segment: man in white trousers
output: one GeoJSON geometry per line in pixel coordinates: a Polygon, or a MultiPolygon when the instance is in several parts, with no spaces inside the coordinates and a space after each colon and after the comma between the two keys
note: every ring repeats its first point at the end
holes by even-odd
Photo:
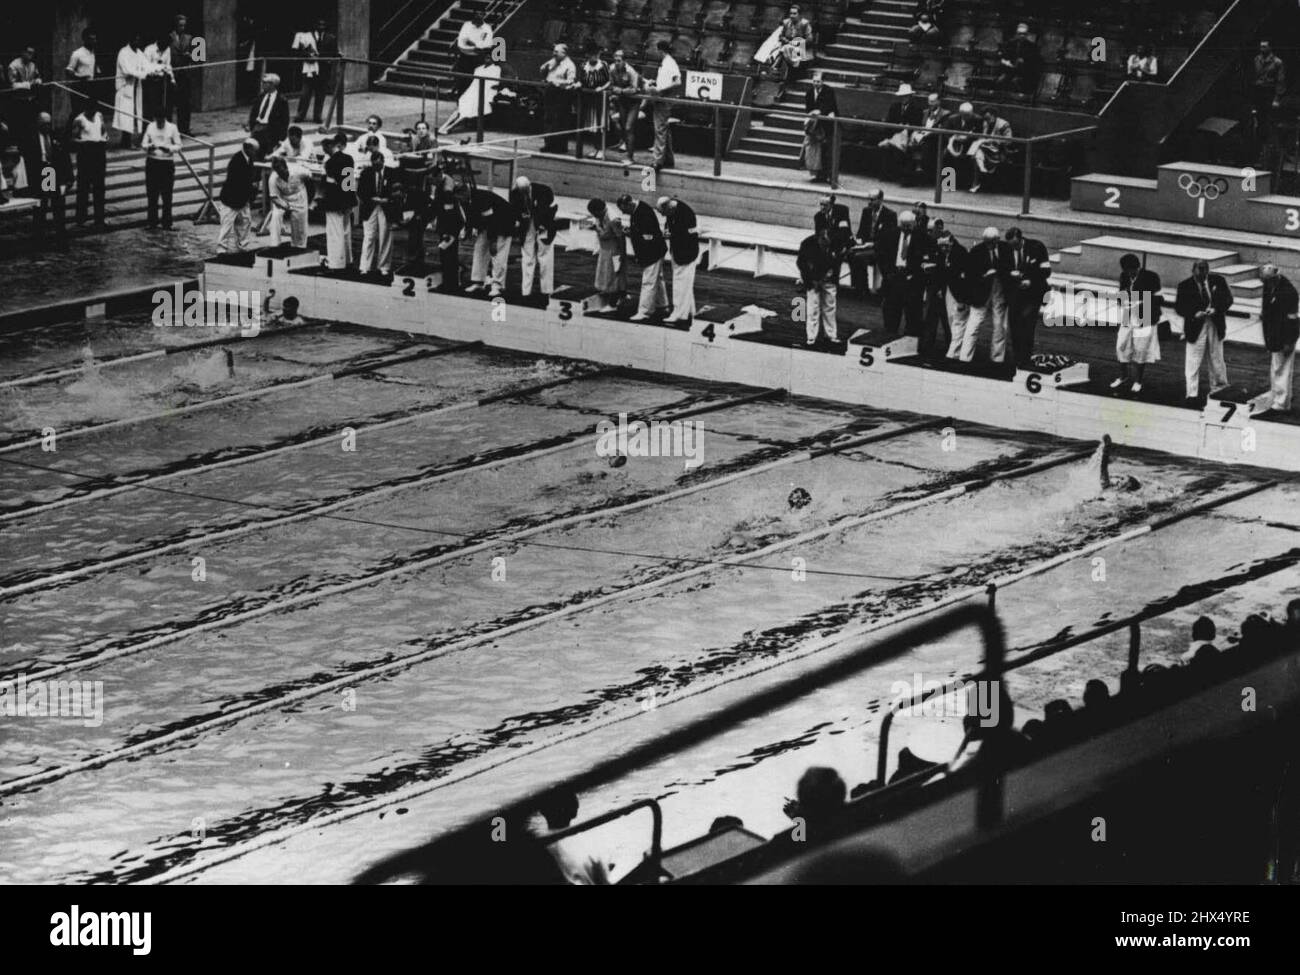
{"type": "Polygon", "coordinates": [[[1199,260],[1193,263],[1191,276],[1180,283],[1176,292],[1175,311],[1183,318],[1185,346],[1185,395],[1190,405],[1199,405],[1200,375],[1203,362],[1209,361],[1209,393],[1228,385],[1224,348],[1226,325],[1225,313],[1233,306],[1233,292],[1223,276],[1210,273],[1208,262],[1199,260]]]}
{"type": "Polygon", "coordinates": [[[507,267],[512,236],[516,222],[513,205],[489,189],[476,188],[469,192],[466,209],[467,226],[475,235],[471,269],[471,284],[466,290],[466,294],[475,294],[486,289],[490,297],[502,296],[505,288],[507,267]]]}
{"type": "Polygon", "coordinates": [[[988,227],[984,231],[980,242],[971,248],[966,261],[967,296],[969,300],[969,313],[965,327],[960,358],[964,361],[972,361],[979,332],[987,319],[992,321],[990,355],[991,361],[1004,362],[1006,355],[1007,333],[1007,303],[999,279],[1002,266],[1002,249],[999,231],[994,227],[988,227]]]}
{"type": "Polygon", "coordinates": [[[805,317],[806,327],[806,346],[816,346],[823,328],[830,343],[838,343],[837,318],[837,295],[839,278],[842,272],[842,250],[833,244],[828,228],[823,227],[801,242],[797,256],[797,265],[806,297],[805,317]]]}
{"type": "Polygon", "coordinates": [[[358,181],[358,193],[360,201],[360,215],[363,222],[363,239],[359,269],[361,275],[373,274],[385,277],[391,275],[392,259],[392,218],[395,211],[400,214],[399,177],[386,171],[382,154],[377,151],[372,154],[369,168],[363,171],[358,181]]]}
{"type": "Polygon", "coordinates": [[[516,221],[514,236],[521,248],[521,295],[527,297],[532,294],[535,281],[542,300],[547,300],[554,289],[554,245],[558,209],[552,189],[545,184],[532,182],[522,175],[515,182],[510,194],[510,200],[516,221]]]}
{"type": "Polygon", "coordinates": [[[342,271],[350,265],[352,257],[352,212],[356,202],[357,174],[354,160],[344,149],[346,137],[341,132],[325,142],[328,157],[324,165],[323,206],[326,216],[327,264],[331,271],[342,271]]]}
{"type": "Polygon", "coordinates": [[[694,286],[695,271],[699,255],[699,241],[695,214],[689,206],[676,198],[662,197],[658,201],[658,208],[664,217],[673,272],[672,309],[665,321],[672,323],[681,323],[690,320],[695,313],[694,286]]]}
{"type": "Polygon", "coordinates": [[[1270,404],[1262,412],[1289,411],[1291,406],[1294,363],[1297,341],[1300,337],[1300,299],[1294,286],[1280,273],[1276,265],[1266,264],[1260,268],[1259,274],[1263,284],[1260,316],[1265,346],[1270,355],[1270,395],[1263,398],[1270,404]]]}
{"type": "Polygon", "coordinates": [[[256,190],[257,176],[253,163],[259,145],[252,138],[245,139],[239,151],[233,156],[228,164],[226,178],[216,204],[220,225],[218,236],[218,250],[222,253],[231,253],[250,249],[253,244],[250,205],[256,190]]]}
{"type": "Polygon", "coordinates": [[[667,246],[654,208],[644,201],[634,201],[630,194],[622,194],[616,202],[620,210],[630,218],[629,236],[632,242],[634,255],[643,268],[639,303],[637,312],[631,317],[631,321],[646,321],[655,313],[667,312],[669,308],[667,292],[663,276],[663,261],[667,253],[667,246]]]}

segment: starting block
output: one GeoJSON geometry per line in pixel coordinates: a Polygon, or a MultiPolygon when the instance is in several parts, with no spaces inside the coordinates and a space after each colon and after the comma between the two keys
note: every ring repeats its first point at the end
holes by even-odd
{"type": "Polygon", "coordinates": [[[284,246],[277,248],[266,248],[256,252],[254,268],[267,278],[273,278],[285,274],[294,269],[319,266],[324,260],[323,256],[313,248],[296,248],[284,246]]]}
{"type": "Polygon", "coordinates": [[[896,360],[917,355],[918,349],[918,339],[914,336],[890,337],[881,332],[872,332],[865,330],[859,330],[852,335],[848,342],[851,352],[856,347],[858,363],[862,368],[879,369],[896,360]]]}
{"type": "Polygon", "coordinates": [[[1088,363],[1071,363],[1055,370],[1040,370],[1017,368],[1013,382],[1019,390],[1035,396],[1044,389],[1086,385],[1091,378],[1088,363]]]}

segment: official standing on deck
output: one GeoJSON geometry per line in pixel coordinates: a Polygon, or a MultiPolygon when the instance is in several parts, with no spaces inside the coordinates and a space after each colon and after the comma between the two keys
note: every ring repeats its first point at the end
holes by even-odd
{"type": "MultiPolygon", "coordinates": [[[[856,238],[856,244],[849,259],[852,287],[861,295],[865,296],[872,290],[869,286],[871,274],[876,269],[876,245],[882,235],[891,233],[897,228],[897,213],[883,203],[883,191],[877,188],[868,197],[867,203],[861,213],[856,238]]],[[[874,291],[880,291],[878,281],[874,291]]]]}
{"type": "Polygon", "coordinates": [[[352,214],[356,201],[357,173],[354,158],[344,150],[347,139],[341,132],[325,142],[328,157],[324,165],[324,187],[323,206],[326,216],[327,261],[331,270],[343,270],[350,265],[352,257],[352,214]]]}
{"type": "Polygon", "coordinates": [[[797,256],[797,265],[805,298],[806,346],[811,347],[816,345],[822,330],[833,344],[839,341],[837,326],[837,297],[839,277],[842,271],[843,251],[833,240],[829,229],[822,228],[805,238],[800,244],[797,256]]]}
{"type": "Polygon", "coordinates": [[[970,301],[970,312],[966,326],[961,358],[965,361],[972,361],[981,328],[986,320],[992,320],[990,359],[1001,363],[1006,357],[1006,306],[999,275],[1002,253],[999,231],[994,227],[987,227],[983,233],[981,241],[972,247],[967,259],[967,290],[970,301]]]}
{"type": "Polygon", "coordinates": [[[673,269],[673,307],[666,322],[686,322],[695,315],[694,282],[695,272],[699,254],[699,241],[695,214],[688,205],[675,198],[661,197],[658,202],[659,211],[664,215],[673,269]]]}
{"type": "Polygon", "coordinates": [[[490,296],[494,297],[502,295],[506,285],[506,272],[512,236],[516,222],[513,207],[510,202],[489,189],[474,189],[470,192],[466,211],[469,229],[475,233],[475,244],[473,255],[470,286],[466,289],[467,293],[478,293],[486,287],[490,296]]]}
{"type": "Polygon", "coordinates": [[[440,290],[450,293],[460,293],[459,241],[468,221],[463,204],[456,194],[453,176],[443,174],[439,177],[433,197],[434,220],[440,258],[441,280],[440,290]]]}
{"type": "Polygon", "coordinates": [[[1011,227],[1006,231],[1000,273],[1001,285],[1006,298],[1008,322],[1014,363],[1021,368],[1029,368],[1034,345],[1035,330],[1041,314],[1043,299],[1049,289],[1051,269],[1050,257],[1045,246],[1037,240],[1024,238],[1020,227],[1011,227]]]}
{"type": "Polygon", "coordinates": [[[371,158],[371,165],[361,173],[358,182],[358,195],[360,203],[360,214],[363,224],[363,240],[359,268],[360,273],[389,277],[392,266],[392,221],[401,214],[400,180],[396,174],[390,174],[384,165],[382,153],[374,152],[371,158]]]}
{"type": "Polygon", "coordinates": [[[654,209],[643,201],[634,202],[630,195],[624,194],[616,201],[619,209],[630,217],[630,233],[635,257],[643,267],[641,287],[637,312],[631,317],[631,321],[645,321],[654,313],[668,311],[667,291],[663,278],[663,260],[667,252],[667,246],[654,209]]]}
{"type": "Polygon", "coordinates": [[[234,154],[228,164],[226,178],[216,205],[220,221],[218,240],[218,250],[222,253],[231,253],[250,249],[252,242],[250,203],[256,191],[257,172],[254,167],[253,162],[259,146],[255,139],[249,138],[244,140],[239,151],[234,154]]]}
{"type": "Polygon", "coordinates": [[[1224,355],[1224,341],[1226,334],[1226,312],[1232,307],[1234,300],[1232,290],[1223,276],[1210,273],[1208,262],[1200,260],[1193,263],[1191,276],[1180,283],[1176,293],[1175,310],[1183,319],[1183,334],[1186,342],[1185,363],[1185,395],[1190,405],[1199,400],[1200,375],[1202,363],[1209,359],[1209,393],[1227,386],[1228,380],[1224,355]]]}
{"type": "Polygon", "coordinates": [[[928,236],[916,227],[915,215],[910,211],[904,211],[899,217],[898,227],[891,233],[881,234],[876,251],[877,265],[882,273],[882,310],[884,329],[889,336],[898,337],[901,325],[903,334],[920,336],[925,283],[923,265],[928,258],[930,248],[928,236]]]}
{"type": "Polygon", "coordinates": [[[1267,264],[1260,268],[1260,277],[1263,283],[1263,294],[1261,300],[1261,317],[1265,346],[1270,354],[1270,370],[1271,398],[1269,410],[1288,411],[1291,405],[1293,369],[1297,339],[1300,335],[1300,304],[1295,287],[1281,274],[1275,265],[1267,264]]]}
{"type": "Polygon", "coordinates": [[[532,293],[535,278],[542,299],[547,301],[554,288],[554,245],[558,209],[552,189],[547,184],[531,182],[528,177],[520,176],[516,180],[509,196],[516,221],[514,235],[521,247],[521,295],[528,298],[532,293]]]}
{"type": "Polygon", "coordinates": [[[1117,358],[1124,368],[1124,373],[1110,384],[1110,389],[1118,390],[1130,382],[1133,394],[1142,392],[1145,366],[1161,359],[1157,325],[1161,317],[1161,280],[1155,272],[1143,267],[1137,255],[1129,253],[1120,257],[1121,273],[1119,284],[1122,317],[1117,337],[1117,358]]]}

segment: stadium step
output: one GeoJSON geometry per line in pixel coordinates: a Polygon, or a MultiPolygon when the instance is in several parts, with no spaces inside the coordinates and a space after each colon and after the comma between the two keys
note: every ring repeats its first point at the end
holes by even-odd
{"type": "Polygon", "coordinates": [[[1133,253],[1144,259],[1145,266],[1158,274],[1163,282],[1182,280],[1186,276],[1193,261],[1204,260],[1218,273],[1220,268],[1242,267],[1237,251],[1219,248],[1168,243],[1116,235],[1105,235],[1082,241],[1076,254],[1073,248],[1063,249],[1057,267],[1060,271],[1103,278],[1119,275],[1119,259],[1126,253],[1133,253]]]}
{"type": "Polygon", "coordinates": [[[732,152],[728,158],[735,161],[787,168],[798,168],[797,154],[782,154],[751,150],[741,148],[732,152]]]}

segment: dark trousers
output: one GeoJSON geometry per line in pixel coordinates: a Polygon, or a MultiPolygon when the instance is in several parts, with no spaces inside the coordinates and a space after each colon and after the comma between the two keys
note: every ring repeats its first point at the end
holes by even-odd
{"type": "Polygon", "coordinates": [[[164,112],[167,104],[167,96],[168,80],[163,76],[146,78],[142,82],[143,116],[151,122],[159,112],[164,112]]]}
{"type": "Polygon", "coordinates": [[[440,249],[440,267],[442,275],[442,290],[452,292],[459,292],[461,287],[460,282],[459,249],[459,238],[453,238],[452,242],[444,249],[440,249]]]}
{"type": "Polygon", "coordinates": [[[1041,312],[1041,302],[1032,301],[1028,297],[1014,296],[1009,299],[1008,316],[1008,327],[1011,344],[1011,356],[1017,367],[1028,368],[1033,352],[1036,326],[1041,312]]]}
{"type": "Polygon", "coordinates": [[[175,110],[175,122],[180,132],[189,134],[191,127],[193,69],[176,70],[176,79],[172,91],[175,110]]]}
{"type": "Polygon", "coordinates": [[[105,216],[105,189],[106,143],[88,143],[76,147],[76,173],[77,185],[76,208],[76,219],[80,223],[87,219],[88,204],[92,193],[94,198],[94,218],[96,223],[103,223],[105,216]]]}
{"type": "Polygon", "coordinates": [[[147,221],[150,227],[158,224],[159,205],[161,202],[162,226],[170,226],[172,221],[172,204],[175,167],[175,161],[146,158],[147,221]]]}
{"type": "Polygon", "coordinates": [[[327,90],[327,82],[323,71],[313,76],[304,76],[296,114],[295,122],[305,122],[309,106],[315,105],[312,109],[313,122],[320,123],[322,119],[324,102],[327,90]]]}
{"type": "Polygon", "coordinates": [[[848,257],[852,288],[860,294],[865,295],[869,293],[868,286],[868,270],[875,265],[874,245],[871,248],[850,253],[848,257]]]}
{"type": "Polygon", "coordinates": [[[618,136],[625,146],[626,158],[630,161],[634,160],[636,121],[640,103],[640,99],[614,98],[611,102],[610,110],[613,123],[617,126],[618,136]]]}
{"type": "Polygon", "coordinates": [[[925,290],[924,308],[922,314],[918,352],[922,357],[933,360],[945,358],[951,339],[951,333],[946,300],[946,286],[932,284],[925,290]]]}
{"type": "Polygon", "coordinates": [[[46,215],[49,214],[56,238],[62,242],[66,237],[66,226],[65,203],[63,194],[57,190],[49,193],[41,193],[39,197],[40,205],[35,214],[35,233],[38,238],[42,238],[45,233],[46,215]]]}
{"type": "Polygon", "coordinates": [[[903,334],[914,335],[921,335],[921,317],[924,294],[922,286],[917,282],[908,280],[906,275],[896,270],[887,274],[882,285],[882,310],[885,331],[892,336],[900,335],[900,324],[904,325],[903,334]]]}
{"type": "MultiPolygon", "coordinates": [[[[568,91],[556,88],[548,88],[544,94],[544,128],[547,133],[572,128],[572,97],[568,91]]],[[[567,151],[568,141],[567,135],[547,135],[544,139],[544,152],[563,153],[567,151]]]]}

